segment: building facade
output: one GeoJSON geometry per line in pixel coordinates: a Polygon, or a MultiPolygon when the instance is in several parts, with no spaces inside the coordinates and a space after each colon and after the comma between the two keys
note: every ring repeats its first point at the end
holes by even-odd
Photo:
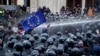
{"type": "Polygon", "coordinates": [[[59,12],[62,6],[74,8],[72,7],[80,5],[79,6],[83,9],[86,7],[100,7],[100,0],[30,0],[30,12],[36,11],[37,9],[37,8],[45,6],[50,8],[51,11],[55,13],[55,12],[59,12]]]}
{"type": "Polygon", "coordinates": [[[38,10],[37,9],[37,8],[45,6],[49,8],[50,8],[51,11],[55,13],[55,12],[59,12],[62,6],[73,8],[75,6],[79,6],[83,9],[86,7],[90,7],[88,6],[95,7],[100,7],[100,0],[0,0],[0,5],[22,5],[20,6],[24,5],[29,8],[27,9],[31,12],[38,10]]]}
{"type": "Polygon", "coordinates": [[[28,6],[25,4],[29,4],[27,2],[30,0],[0,0],[0,5],[22,5],[20,6],[24,5],[28,6]]]}
{"type": "Polygon", "coordinates": [[[54,13],[59,11],[62,6],[66,6],[66,0],[30,0],[30,12],[36,11],[37,9],[37,8],[45,6],[49,8],[50,8],[51,11],[54,12],[54,13]]]}
{"type": "Polygon", "coordinates": [[[17,8],[16,7],[25,5],[28,9],[29,12],[30,7],[29,9],[30,5],[30,0],[0,0],[0,8],[7,9],[5,10],[11,10],[16,9],[17,11],[17,8]],[[10,8],[11,8],[12,9],[10,9],[10,8]]]}
{"type": "Polygon", "coordinates": [[[17,5],[17,0],[0,0],[0,5],[17,5]]]}

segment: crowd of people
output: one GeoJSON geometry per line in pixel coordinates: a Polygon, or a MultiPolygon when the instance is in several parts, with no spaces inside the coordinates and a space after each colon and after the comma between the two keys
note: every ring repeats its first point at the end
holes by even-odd
{"type": "MultiPolygon", "coordinates": [[[[68,31],[66,33],[58,32],[54,34],[51,35],[49,31],[48,33],[48,30],[40,33],[41,34],[31,34],[33,33],[29,34],[28,33],[24,35],[21,34],[23,33],[14,33],[11,29],[10,31],[10,27],[9,29],[6,33],[7,37],[6,35],[5,39],[3,35],[4,40],[3,49],[4,51],[5,49],[5,56],[83,56],[81,55],[86,56],[100,56],[100,31],[99,31],[100,29],[99,24],[100,26],[99,22],[97,22],[93,23],[85,24],[84,28],[85,27],[87,27],[88,25],[88,29],[86,31],[86,28],[85,28],[81,31],[79,30],[77,31],[78,28],[80,29],[82,29],[78,27],[77,28],[77,24],[74,30],[72,29],[74,28],[69,27],[71,28],[68,30],[72,30],[74,31],[68,31]]],[[[1,47],[3,42],[0,38],[0,45],[1,47]]],[[[34,31],[35,30],[31,31],[34,32],[34,31]]]]}
{"type": "MultiPolygon", "coordinates": [[[[0,16],[0,21],[13,22],[18,21],[16,22],[19,23],[17,22],[22,18],[27,16],[25,15],[29,15],[28,14],[26,11],[26,7],[22,6],[24,7],[20,6],[18,6],[18,9],[14,10],[9,10],[1,8],[0,9],[0,13],[1,11],[0,16]]],[[[11,23],[13,24],[15,23],[11,23]]]]}
{"type": "MultiPolygon", "coordinates": [[[[100,28],[100,23],[98,22],[94,22],[96,23],[91,23],[83,24],[81,24],[85,26],[82,28],[81,28],[76,25],[75,27],[75,25],[71,27],[67,27],[69,28],[65,30],[65,34],[64,32],[59,32],[52,34],[49,33],[51,32],[47,32],[51,30],[49,29],[46,28],[44,32],[43,30],[39,35],[38,33],[34,34],[33,35],[34,29],[29,33],[23,34],[21,30],[18,30],[18,25],[16,24],[10,25],[10,27],[8,23],[6,28],[3,24],[0,24],[0,55],[3,56],[100,56],[100,30],[99,32],[100,28]],[[17,30],[19,31],[16,31],[17,30]]],[[[56,14],[51,13],[50,9],[48,8],[43,7],[44,14],[46,18],[46,19],[50,18],[50,21],[53,21],[61,19],[65,19],[66,18],[62,16],[64,15],[68,15],[65,17],[71,16],[72,18],[72,13],[70,16],[68,11],[67,13],[66,13],[61,10],[61,15],[61,17],[59,17],[60,14],[56,13],[56,14]],[[55,15],[55,18],[54,16],[55,15]]],[[[9,15],[9,20],[12,17],[21,16],[15,11],[6,11],[6,14],[4,14],[4,18],[5,17],[6,17],[5,15],[9,15]]],[[[78,9],[79,15],[77,14],[78,16],[82,13],[78,9]]],[[[74,11],[69,11],[72,12],[74,13],[74,11]]],[[[51,26],[47,27],[49,28],[51,26]]],[[[74,16],[76,16],[75,14],[74,16]]],[[[64,10],[64,7],[63,8],[64,10]]]]}
{"type": "Polygon", "coordinates": [[[50,9],[44,6],[42,9],[43,9],[45,17],[46,17],[48,23],[50,21],[55,21],[65,19],[71,19],[72,18],[77,19],[78,17],[78,19],[82,18],[86,17],[84,18],[90,17],[94,17],[98,15],[99,11],[99,10],[96,9],[98,8],[91,7],[87,7],[82,10],[83,9],[79,6],[76,7],[75,5],[73,8],[71,8],[63,6],[62,7],[60,10],[60,13],[56,12],[57,13],[52,13],[50,9]]]}

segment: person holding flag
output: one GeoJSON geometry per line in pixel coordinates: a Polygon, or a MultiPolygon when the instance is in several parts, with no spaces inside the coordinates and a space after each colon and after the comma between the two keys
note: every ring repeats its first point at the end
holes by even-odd
{"type": "Polygon", "coordinates": [[[21,20],[19,24],[22,28],[21,31],[23,28],[24,33],[25,32],[31,31],[33,28],[37,27],[43,23],[47,21],[46,20],[43,14],[42,9],[38,9],[37,12],[31,14],[27,17],[25,19],[21,20]]]}
{"type": "Polygon", "coordinates": [[[47,27],[42,29],[42,33],[48,33],[48,30],[50,26],[50,24],[48,24],[47,27]]]}

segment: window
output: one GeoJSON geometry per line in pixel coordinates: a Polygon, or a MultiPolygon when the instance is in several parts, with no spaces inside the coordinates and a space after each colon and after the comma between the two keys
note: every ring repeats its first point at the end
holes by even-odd
{"type": "Polygon", "coordinates": [[[3,5],[6,5],[7,4],[7,0],[3,0],[3,5]]]}
{"type": "Polygon", "coordinates": [[[0,0],[0,5],[6,5],[7,3],[7,1],[5,0],[0,0]]]}
{"type": "Polygon", "coordinates": [[[86,7],[92,7],[92,0],[86,0],[86,7]]]}
{"type": "Polygon", "coordinates": [[[9,5],[11,5],[11,0],[9,0],[9,5]]]}
{"type": "Polygon", "coordinates": [[[27,6],[30,7],[30,0],[27,0],[27,6]]]}
{"type": "Polygon", "coordinates": [[[2,0],[0,0],[0,5],[2,5],[2,0]]]}
{"type": "Polygon", "coordinates": [[[81,3],[82,5],[81,0],[75,0],[75,6],[78,7],[78,6],[81,7],[81,3]]]}
{"type": "Polygon", "coordinates": [[[73,0],[67,0],[67,6],[72,8],[73,6],[73,0]]]}

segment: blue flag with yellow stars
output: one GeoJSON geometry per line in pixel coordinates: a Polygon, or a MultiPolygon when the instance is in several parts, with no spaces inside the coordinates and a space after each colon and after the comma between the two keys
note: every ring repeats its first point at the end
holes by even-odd
{"type": "Polygon", "coordinates": [[[46,20],[41,9],[38,9],[37,12],[31,14],[27,17],[25,19],[21,20],[19,24],[21,25],[24,31],[28,31],[29,29],[34,28],[40,25],[45,22],[46,22],[46,20]]]}

